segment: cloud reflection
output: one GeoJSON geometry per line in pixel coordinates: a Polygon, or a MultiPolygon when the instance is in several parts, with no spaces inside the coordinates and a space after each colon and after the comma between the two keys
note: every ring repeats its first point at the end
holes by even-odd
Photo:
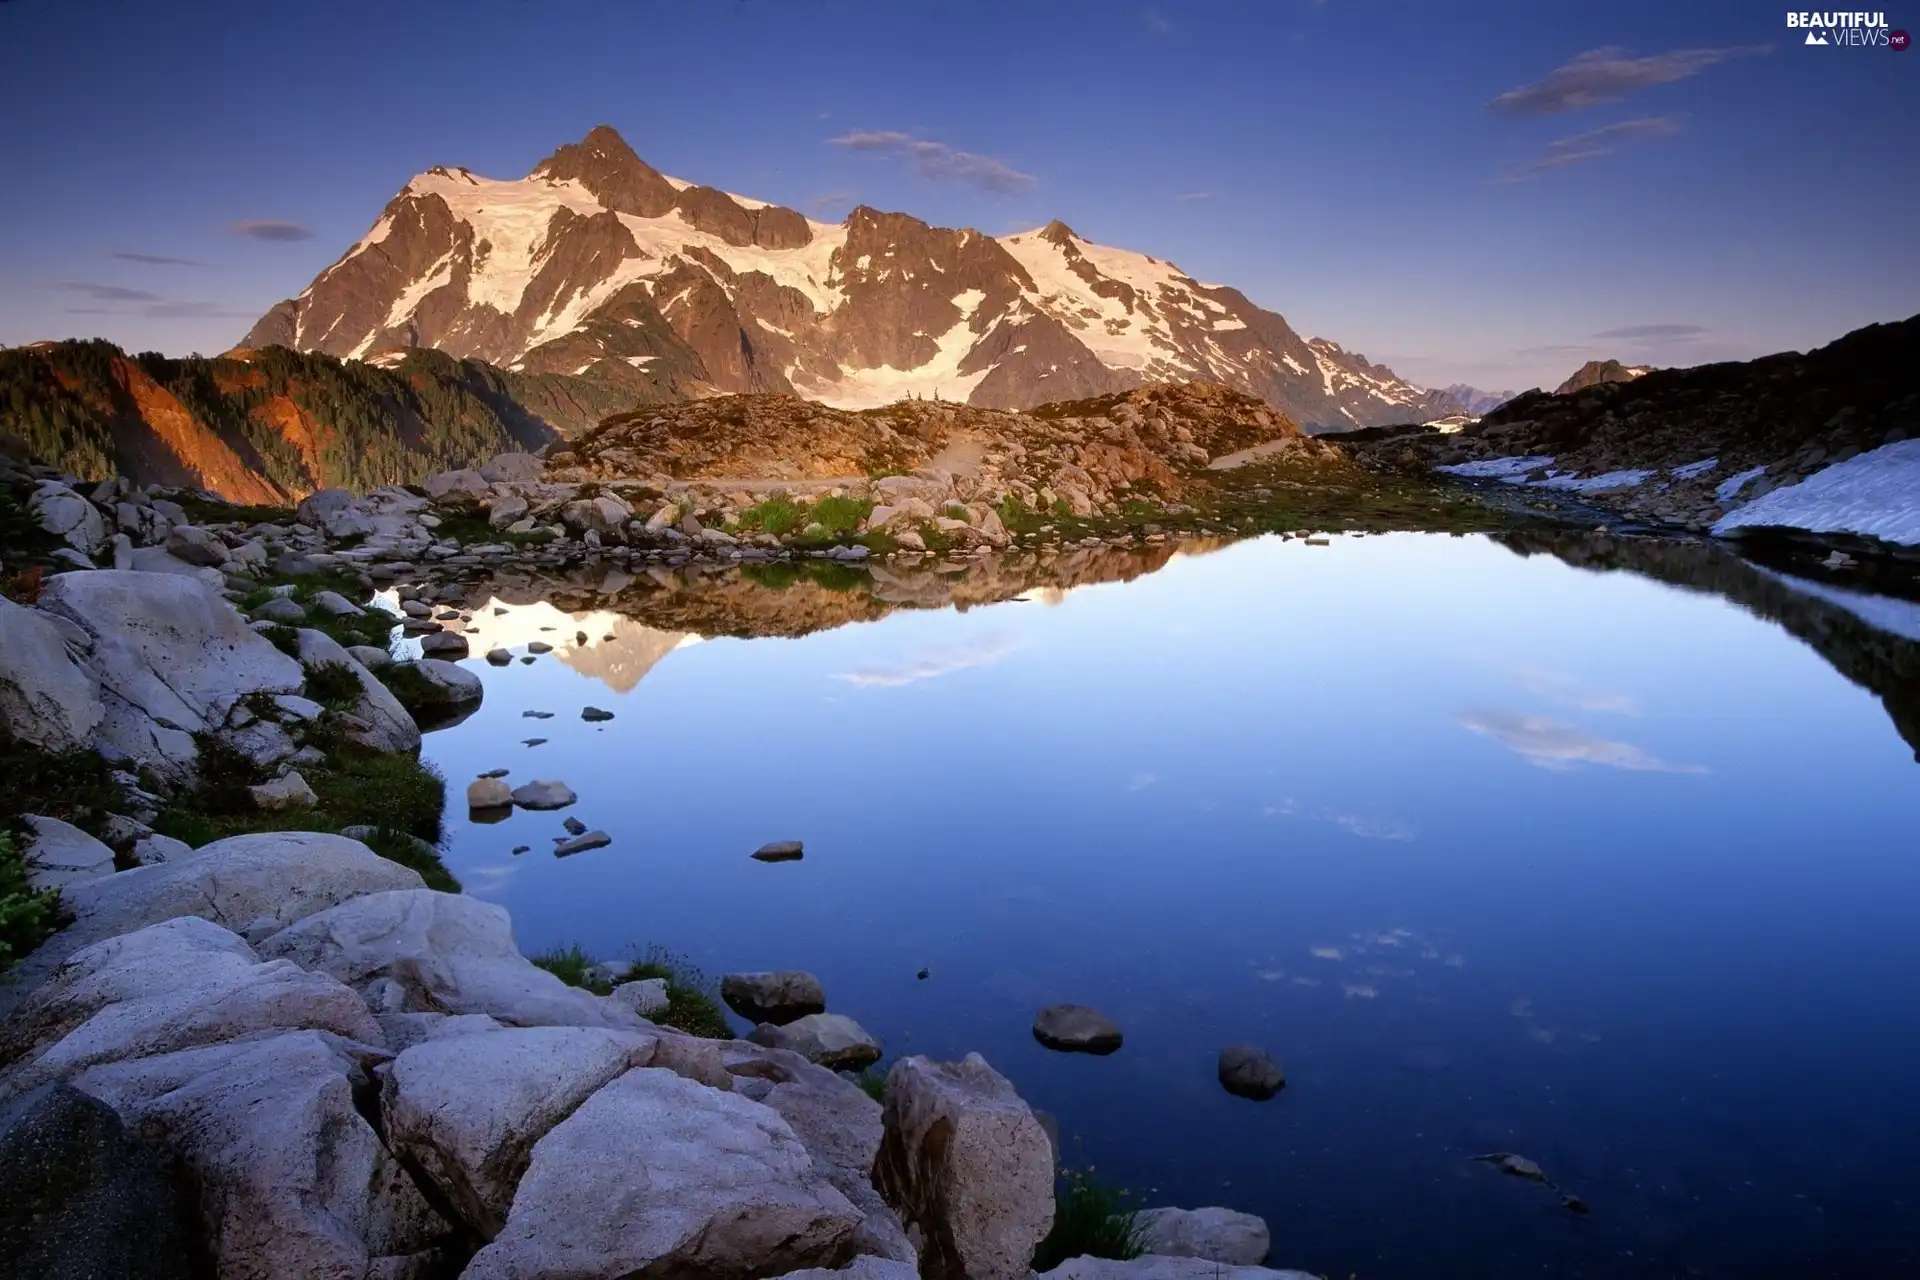
{"type": "Polygon", "coordinates": [[[1018,646],[1007,639],[989,636],[981,638],[955,649],[933,651],[902,664],[867,666],[836,674],[832,678],[860,687],[895,687],[944,676],[952,673],[993,663],[1013,652],[1018,646]]]}
{"type": "Polygon", "coordinates": [[[1528,665],[1514,668],[1514,675],[1523,688],[1532,693],[1586,711],[1628,714],[1638,714],[1640,709],[1637,700],[1627,694],[1585,687],[1574,677],[1563,673],[1528,665]]]}
{"type": "Polygon", "coordinates": [[[1536,766],[1565,773],[1581,763],[1630,771],[1702,774],[1709,772],[1704,766],[1667,762],[1629,743],[1605,739],[1579,728],[1545,718],[1496,712],[1467,712],[1457,718],[1464,728],[1492,738],[1536,766]]]}

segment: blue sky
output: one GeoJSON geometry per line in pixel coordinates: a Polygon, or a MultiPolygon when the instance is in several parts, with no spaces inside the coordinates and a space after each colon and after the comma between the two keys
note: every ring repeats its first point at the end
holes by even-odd
{"type": "MultiPolygon", "coordinates": [[[[99,334],[136,349],[219,351],[352,243],[411,175],[437,163],[517,177],[560,143],[606,121],[662,171],[837,218],[855,201],[998,234],[1061,217],[1089,238],[1166,257],[1422,382],[1510,388],[1552,383],[1594,355],[1682,364],[1818,345],[1853,327],[1920,312],[1919,52],[1803,46],[1779,7],[1748,0],[1475,3],[1266,0],[1262,3],[769,3],[765,0],[458,0],[142,4],[129,0],[0,1],[0,232],[0,343],[99,334]]],[[[1920,27],[1916,3],[1890,25],[1920,27]]]]}

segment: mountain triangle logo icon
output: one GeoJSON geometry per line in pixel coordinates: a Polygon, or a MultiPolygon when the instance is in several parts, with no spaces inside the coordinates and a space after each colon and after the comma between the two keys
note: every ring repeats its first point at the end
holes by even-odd
{"type": "Polygon", "coordinates": [[[1818,31],[1810,30],[1804,42],[1807,45],[1816,45],[1823,46],[1828,45],[1828,41],[1824,35],[1818,31]]]}

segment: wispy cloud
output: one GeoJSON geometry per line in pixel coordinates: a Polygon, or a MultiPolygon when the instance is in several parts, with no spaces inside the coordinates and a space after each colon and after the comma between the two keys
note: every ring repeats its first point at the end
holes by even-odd
{"type": "Polygon", "coordinates": [[[1411,841],[1414,837],[1414,831],[1407,825],[1396,820],[1349,814],[1333,814],[1329,820],[1354,835],[1362,838],[1398,841],[1411,841]]]}
{"type": "Polygon", "coordinates": [[[1615,153],[1625,146],[1643,139],[1670,136],[1681,131],[1681,123],[1678,117],[1656,116],[1617,122],[1552,142],[1531,160],[1503,172],[1494,179],[1499,183],[1521,182],[1548,171],[1597,159],[1615,153]]]}
{"type": "Polygon", "coordinates": [[[1131,792],[1137,792],[1153,786],[1157,783],[1158,779],[1156,774],[1152,772],[1142,772],[1135,775],[1128,783],[1127,790],[1131,792]]]}
{"type": "Polygon", "coordinates": [[[1161,13],[1152,9],[1143,11],[1142,18],[1148,29],[1157,35],[1168,35],[1174,30],[1174,24],[1161,13]]]}
{"type": "Polygon", "coordinates": [[[1656,342],[1685,342],[1707,335],[1711,330],[1699,325],[1676,323],[1656,323],[1615,328],[1594,334],[1595,338],[1656,342]]]}
{"type": "Polygon", "coordinates": [[[853,193],[844,191],[831,191],[812,198],[808,203],[809,209],[820,214],[853,204],[855,198],[853,193]]]}
{"type": "Polygon", "coordinates": [[[1631,695],[1590,688],[1568,674],[1522,664],[1513,671],[1521,686],[1531,693],[1587,711],[1626,714],[1637,714],[1640,706],[1631,695]]]}
{"type": "Polygon", "coordinates": [[[204,264],[191,259],[133,251],[113,251],[108,256],[117,260],[157,266],[168,265],[198,267],[204,264]]]}
{"type": "Polygon", "coordinates": [[[1172,198],[1178,202],[1185,202],[1202,201],[1212,198],[1213,194],[1211,191],[1196,191],[1185,193],[1177,194],[1172,198]]]}
{"type": "Polygon", "coordinates": [[[854,131],[829,140],[831,144],[851,150],[881,154],[907,160],[921,176],[931,180],[960,182],[991,193],[1006,194],[1026,189],[1037,181],[1033,176],[1019,171],[996,158],[955,148],[947,144],[898,131],[854,131]]]}
{"type": "Polygon", "coordinates": [[[960,648],[932,652],[901,664],[864,666],[845,673],[837,673],[832,678],[859,687],[896,687],[935,678],[996,662],[1014,651],[1019,646],[1009,641],[995,637],[985,637],[960,648]]]}
{"type": "Polygon", "coordinates": [[[1633,744],[1601,738],[1577,727],[1539,717],[1474,712],[1461,714],[1457,719],[1464,728],[1492,738],[1535,766],[1562,773],[1583,764],[1633,771],[1701,774],[1708,771],[1702,766],[1666,762],[1633,744]]]}
{"type": "Polygon", "coordinates": [[[86,282],[66,281],[56,286],[64,291],[79,294],[99,302],[132,303],[148,302],[155,303],[162,301],[160,295],[144,290],[86,282]]]}
{"type": "Polygon", "coordinates": [[[1679,50],[1635,59],[1622,47],[1605,47],[1581,53],[1540,80],[1502,93],[1488,104],[1495,114],[1512,117],[1529,117],[1568,113],[1618,101],[1637,90],[1686,79],[1727,60],[1769,51],[1764,45],[1679,50]]]}
{"type": "Polygon", "coordinates": [[[303,241],[314,238],[315,233],[310,229],[294,222],[270,219],[248,219],[232,223],[228,228],[233,234],[260,241],[282,243],[303,241]]]}

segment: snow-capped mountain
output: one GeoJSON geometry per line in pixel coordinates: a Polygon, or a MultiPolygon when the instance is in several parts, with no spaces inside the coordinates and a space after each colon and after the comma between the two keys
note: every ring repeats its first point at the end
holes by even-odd
{"type": "Polygon", "coordinates": [[[248,347],[276,344],[375,362],[394,349],[425,346],[531,373],[565,373],[651,394],[788,390],[839,408],[865,408],[916,395],[1009,409],[1099,395],[1162,380],[1212,380],[1257,395],[1305,426],[1329,429],[1431,419],[1460,407],[1322,339],[1309,340],[1231,287],[1201,283],[1162,259],[1087,242],[1062,223],[997,238],[860,206],[838,224],[663,175],[644,163],[610,127],[561,148],[521,180],[491,180],[462,169],[435,168],[411,181],[364,236],[297,297],[275,306],[243,340],[248,347]]]}
{"type": "Polygon", "coordinates": [[[1466,384],[1454,384],[1440,390],[1442,395],[1446,395],[1458,404],[1465,413],[1476,417],[1483,416],[1515,397],[1519,393],[1511,390],[1489,391],[1466,384]]]}

